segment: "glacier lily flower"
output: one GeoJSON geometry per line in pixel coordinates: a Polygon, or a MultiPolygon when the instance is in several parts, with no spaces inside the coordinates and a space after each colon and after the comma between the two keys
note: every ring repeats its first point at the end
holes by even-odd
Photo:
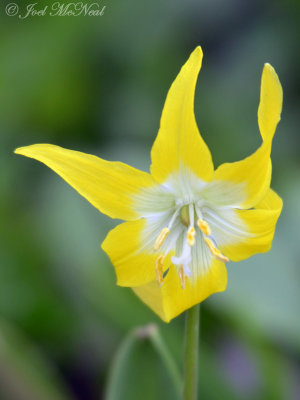
{"type": "Polygon", "coordinates": [[[256,253],[266,252],[270,249],[277,220],[282,208],[282,199],[270,188],[271,174],[271,162],[270,157],[272,141],[280,117],[282,105],[282,89],[278,78],[271,65],[265,64],[262,75],[258,121],[262,142],[258,150],[244,160],[232,163],[226,163],[214,170],[211,154],[198,130],[194,114],[194,95],[197,78],[202,62],[202,50],[198,46],[190,56],[170,88],[163,110],[159,131],[151,152],[151,175],[119,162],[110,162],[94,156],[48,144],[38,144],[17,149],[16,153],[39,160],[55,171],[102,213],[126,221],[109,232],[101,246],[114,264],[118,285],[131,287],[137,295],[165,321],[169,321],[176,316],[216,292],[224,291],[227,284],[226,262],[243,260],[256,253]]]}

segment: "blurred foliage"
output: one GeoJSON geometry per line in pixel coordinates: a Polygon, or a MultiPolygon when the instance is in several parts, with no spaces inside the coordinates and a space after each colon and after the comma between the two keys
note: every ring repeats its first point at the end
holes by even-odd
{"type": "MultiPolygon", "coordinates": [[[[297,0],[279,1],[198,0],[153,2],[133,0],[102,2],[107,6],[103,17],[33,17],[23,20],[5,15],[5,1],[1,6],[0,23],[0,206],[1,228],[0,253],[0,397],[5,400],[42,399],[72,399],[93,400],[103,398],[110,364],[119,346],[135,327],[155,321],[168,348],[174,355],[177,365],[181,366],[184,316],[180,316],[169,324],[164,324],[134,296],[130,289],[116,287],[114,272],[100,245],[106,234],[117,223],[102,215],[51,172],[35,162],[13,155],[14,147],[40,142],[48,142],[99,155],[106,159],[123,161],[145,170],[149,169],[151,145],[158,129],[160,114],[167,91],[182,64],[196,45],[201,44],[204,50],[204,61],[197,88],[195,111],[201,132],[212,151],[215,164],[240,159],[253,152],[259,143],[256,115],[259,96],[260,75],[264,62],[269,62],[276,68],[284,89],[284,109],[273,147],[273,186],[284,198],[284,210],[279,221],[272,250],[267,254],[255,256],[241,263],[228,265],[229,283],[226,293],[214,295],[202,305],[200,385],[201,399],[300,399],[299,247],[298,242],[300,221],[299,150],[300,63],[299,42],[300,4],[297,0]]],[[[121,399],[172,399],[173,387],[155,350],[147,341],[136,342],[127,364],[127,376],[121,399]]],[[[20,0],[18,4],[24,11],[28,2],[20,0]]]]}

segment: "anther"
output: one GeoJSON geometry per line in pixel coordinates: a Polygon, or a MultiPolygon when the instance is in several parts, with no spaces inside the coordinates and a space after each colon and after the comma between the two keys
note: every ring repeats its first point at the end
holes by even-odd
{"type": "Polygon", "coordinates": [[[180,265],[179,268],[179,276],[181,284],[182,289],[185,289],[186,283],[186,278],[187,278],[184,271],[183,265],[180,265]]]}
{"type": "Polygon", "coordinates": [[[162,229],[155,241],[154,246],[154,250],[157,251],[161,246],[170,232],[170,229],[166,227],[162,229]]]}
{"type": "Polygon", "coordinates": [[[160,255],[155,262],[156,279],[160,287],[162,285],[163,281],[163,265],[164,255],[160,255]]]}
{"type": "Polygon", "coordinates": [[[209,224],[204,220],[200,218],[199,220],[198,218],[197,224],[199,228],[203,233],[204,234],[208,236],[211,234],[211,230],[209,224]]]}
{"type": "Polygon", "coordinates": [[[189,246],[193,246],[195,243],[195,238],[196,232],[194,226],[191,226],[188,230],[187,234],[187,238],[189,246]]]}
{"type": "Polygon", "coordinates": [[[204,239],[212,255],[214,256],[221,261],[226,262],[230,261],[229,260],[226,256],[224,256],[221,252],[213,243],[208,237],[205,237],[204,239]]]}

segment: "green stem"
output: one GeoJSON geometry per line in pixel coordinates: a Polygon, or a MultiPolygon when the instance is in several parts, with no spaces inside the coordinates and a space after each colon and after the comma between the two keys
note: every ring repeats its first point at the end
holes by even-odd
{"type": "Polygon", "coordinates": [[[198,361],[199,325],[200,305],[197,305],[187,310],[186,315],[185,338],[184,361],[184,400],[197,400],[198,384],[198,361]]]}

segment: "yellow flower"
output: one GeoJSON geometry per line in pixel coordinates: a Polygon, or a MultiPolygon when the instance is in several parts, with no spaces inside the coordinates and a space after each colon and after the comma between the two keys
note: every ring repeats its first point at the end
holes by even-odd
{"type": "Polygon", "coordinates": [[[194,114],[194,95],[196,82],[202,61],[202,50],[197,46],[170,88],[163,111],[159,131],[151,152],[151,174],[139,171],[123,163],[106,161],[97,157],[47,144],[38,144],[17,149],[16,153],[39,160],[54,170],[92,204],[102,212],[113,218],[127,220],[109,232],[102,246],[114,265],[119,285],[131,287],[137,295],[165,321],[169,321],[180,313],[203,300],[213,293],[226,290],[227,274],[224,262],[242,260],[256,253],[265,252],[270,249],[277,220],[282,208],[282,199],[270,188],[271,174],[271,162],[270,157],[272,141],[280,116],[282,105],[282,89],[278,78],[271,65],[265,64],[262,75],[260,101],[258,112],[258,124],[263,142],[256,152],[242,161],[223,164],[214,171],[211,155],[198,130],[194,114]]]}

